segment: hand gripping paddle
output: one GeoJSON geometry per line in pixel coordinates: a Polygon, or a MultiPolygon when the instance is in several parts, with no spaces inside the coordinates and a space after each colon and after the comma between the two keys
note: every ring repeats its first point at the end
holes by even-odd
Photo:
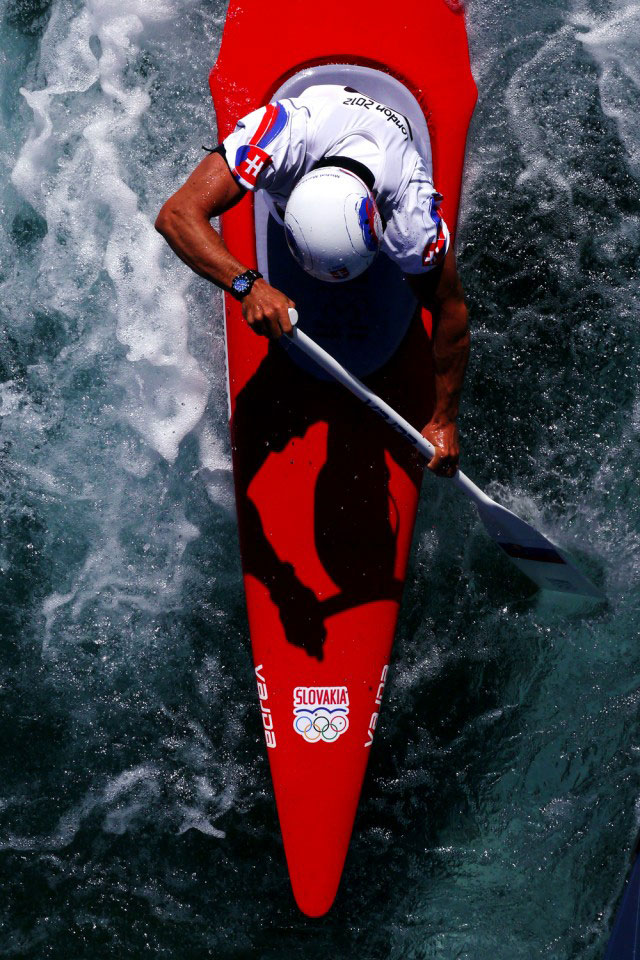
{"type": "MultiPolygon", "coordinates": [[[[580,571],[567,556],[536,530],[513,513],[490,498],[459,470],[451,481],[476,505],[481,519],[489,535],[521,571],[541,588],[567,593],[584,595],[601,599],[604,595],[580,571]]],[[[281,343],[287,347],[292,343],[324,370],[372,409],[419,450],[429,460],[436,453],[433,445],[391,407],[368,388],[307,335],[297,327],[298,315],[296,309],[290,308],[289,314],[293,327],[292,335],[281,338],[281,343]]]]}

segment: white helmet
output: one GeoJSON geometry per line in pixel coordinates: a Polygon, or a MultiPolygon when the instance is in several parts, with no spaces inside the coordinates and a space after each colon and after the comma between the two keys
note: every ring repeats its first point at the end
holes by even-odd
{"type": "Polygon", "coordinates": [[[382,223],[374,197],[363,181],[353,173],[341,167],[327,166],[311,171],[297,183],[287,202],[284,218],[286,238],[291,253],[302,268],[316,278],[330,282],[338,282],[354,278],[364,271],[377,255],[382,235],[382,223]]]}

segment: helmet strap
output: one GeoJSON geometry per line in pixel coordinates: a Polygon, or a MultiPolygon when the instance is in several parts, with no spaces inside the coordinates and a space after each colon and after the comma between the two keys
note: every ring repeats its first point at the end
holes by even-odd
{"type": "Polygon", "coordinates": [[[349,171],[359,177],[365,184],[370,191],[376,196],[376,192],[374,188],[375,183],[375,179],[372,172],[365,164],[350,157],[344,156],[328,156],[322,158],[313,165],[312,170],[330,166],[341,167],[349,171]]]}

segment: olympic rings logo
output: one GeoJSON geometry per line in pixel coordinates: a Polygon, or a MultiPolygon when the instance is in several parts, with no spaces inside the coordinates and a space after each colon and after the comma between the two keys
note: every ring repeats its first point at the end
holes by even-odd
{"type": "Polygon", "coordinates": [[[319,708],[314,711],[302,708],[294,711],[293,728],[299,734],[309,743],[321,742],[330,743],[338,739],[348,728],[349,724],[347,714],[341,711],[330,711],[324,708],[319,708]]]}

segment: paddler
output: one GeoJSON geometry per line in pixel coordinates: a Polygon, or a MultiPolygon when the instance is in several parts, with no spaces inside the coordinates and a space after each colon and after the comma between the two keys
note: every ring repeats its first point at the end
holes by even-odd
{"type": "Polygon", "coordinates": [[[443,199],[434,187],[431,168],[417,152],[409,119],[355,90],[338,85],[311,86],[299,96],[271,103],[240,119],[234,131],[201,161],[182,187],[163,205],[155,224],[177,255],[194,271],[241,300],[244,318],[255,333],[274,339],[292,331],[288,310],[295,305],[285,292],[272,287],[258,271],[249,269],[230,252],[209,221],[237,204],[249,190],[264,189],[274,217],[284,223],[289,248],[302,267],[315,276],[333,282],[351,279],[371,262],[366,250],[384,253],[400,266],[418,301],[431,312],[433,323],[432,343],[435,383],[435,404],[431,418],[422,431],[436,449],[428,468],[440,476],[453,477],[459,462],[459,442],[456,422],[470,342],[465,302],[447,227],[438,210],[443,199]],[[345,178],[356,184],[362,199],[346,216],[344,212],[345,178]],[[331,250],[326,245],[327,221],[331,224],[331,250]],[[353,251],[362,238],[366,249],[353,251]],[[309,191],[309,176],[313,173],[313,190],[309,191]]]}

